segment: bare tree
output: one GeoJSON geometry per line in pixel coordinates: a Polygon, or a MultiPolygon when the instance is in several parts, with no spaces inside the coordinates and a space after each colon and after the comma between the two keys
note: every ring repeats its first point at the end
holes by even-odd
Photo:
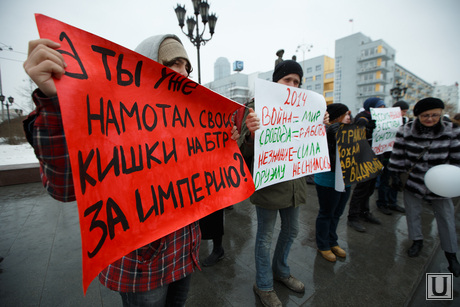
{"type": "Polygon", "coordinates": [[[28,113],[35,109],[35,107],[34,103],[32,99],[32,94],[36,87],[37,87],[33,81],[29,78],[23,80],[24,84],[25,85],[21,86],[19,91],[18,91],[20,95],[21,96],[27,99],[26,105],[22,106],[25,110],[24,109],[25,113],[28,113]]]}

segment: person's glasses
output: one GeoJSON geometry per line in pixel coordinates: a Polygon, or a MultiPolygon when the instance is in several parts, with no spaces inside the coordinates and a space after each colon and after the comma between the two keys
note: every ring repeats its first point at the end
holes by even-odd
{"type": "Polygon", "coordinates": [[[424,114],[419,116],[422,117],[420,118],[426,119],[430,118],[437,119],[441,117],[441,114],[424,114]]]}

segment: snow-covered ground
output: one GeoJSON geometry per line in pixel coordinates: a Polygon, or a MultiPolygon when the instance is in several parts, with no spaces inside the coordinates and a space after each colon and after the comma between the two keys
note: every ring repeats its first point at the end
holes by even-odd
{"type": "Polygon", "coordinates": [[[36,158],[32,148],[30,144],[26,143],[18,145],[11,145],[0,143],[0,165],[8,165],[19,164],[34,163],[38,162],[37,158],[36,158]]]}

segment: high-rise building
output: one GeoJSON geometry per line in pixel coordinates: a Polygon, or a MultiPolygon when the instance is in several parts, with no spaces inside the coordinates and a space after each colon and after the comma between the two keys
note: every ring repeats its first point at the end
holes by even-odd
{"type": "Polygon", "coordinates": [[[230,76],[230,71],[231,67],[230,63],[228,59],[224,57],[219,57],[216,61],[214,65],[214,80],[217,80],[230,76]]]}
{"type": "Polygon", "coordinates": [[[382,40],[378,40],[374,41],[361,33],[355,33],[355,34],[336,40],[335,45],[335,68],[334,91],[334,102],[342,103],[348,106],[355,115],[362,106],[364,101],[370,97],[379,97],[383,99],[387,105],[393,104],[388,92],[392,85],[393,76],[395,61],[395,50],[382,40]]]}

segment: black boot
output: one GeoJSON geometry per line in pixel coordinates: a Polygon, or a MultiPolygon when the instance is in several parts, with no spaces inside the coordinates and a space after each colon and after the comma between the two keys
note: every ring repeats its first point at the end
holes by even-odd
{"type": "Polygon", "coordinates": [[[456,257],[456,253],[451,253],[445,252],[445,255],[447,259],[449,264],[448,269],[455,277],[459,277],[460,275],[460,265],[456,257]]]}
{"type": "Polygon", "coordinates": [[[419,256],[420,253],[423,247],[423,240],[414,240],[412,245],[407,252],[409,257],[415,257],[419,256]]]}
{"type": "Polygon", "coordinates": [[[373,214],[368,211],[361,213],[361,218],[365,221],[370,223],[379,225],[381,224],[380,220],[379,220],[373,216],[373,214]]]}
{"type": "Polygon", "coordinates": [[[202,262],[202,266],[207,267],[215,265],[216,263],[224,258],[224,250],[222,246],[219,247],[214,249],[213,249],[212,253],[202,262]]]}

